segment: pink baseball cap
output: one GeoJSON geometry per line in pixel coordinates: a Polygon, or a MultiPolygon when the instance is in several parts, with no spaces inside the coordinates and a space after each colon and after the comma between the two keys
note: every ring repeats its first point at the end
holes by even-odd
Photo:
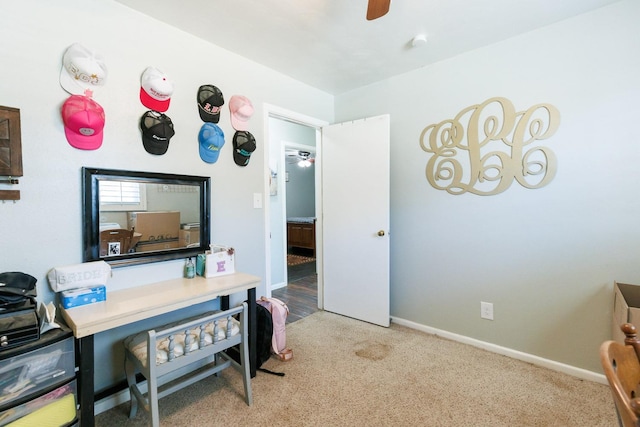
{"type": "Polygon", "coordinates": [[[229,101],[229,106],[231,119],[231,123],[234,129],[238,131],[248,131],[248,122],[254,112],[254,110],[251,101],[246,97],[239,95],[233,95],[229,101]]]}
{"type": "Polygon", "coordinates": [[[99,104],[89,97],[82,95],[71,95],[63,104],[61,108],[61,113],[64,125],[65,134],[68,142],[72,146],[79,149],[90,150],[95,150],[101,146],[103,138],[103,130],[105,123],[105,114],[103,109],[99,104]]]}
{"type": "Polygon", "coordinates": [[[147,67],[141,77],[140,99],[143,105],[152,110],[160,112],[166,112],[169,107],[171,97],[173,93],[174,87],[173,83],[166,75],[156,68],[152,67],[147,67]]]}

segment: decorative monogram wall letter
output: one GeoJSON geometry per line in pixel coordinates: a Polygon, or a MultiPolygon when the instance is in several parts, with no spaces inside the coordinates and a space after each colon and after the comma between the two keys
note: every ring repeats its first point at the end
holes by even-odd
{"type": "Polygon", "coordinates": [[[548,147],[540,146],[527,147],[536,141],[551,137],[558,129],[560,118],[559,111],[551,104],[537,104],[524,111],[516,112],[512,103],[506,98],[494,97],[481,104],[471,106],[461,111],[455,118],[427,126],[420,135],[420,146],[426,153],[433,153],[426,166],[426,177],[433,187],[457,195],[469,192],[479,195],[496,195],[508,189],[515,178],[520,185],[530,189],[540,188],[548,184],[555,175],[557,167],[556,157],[548,147]]]}

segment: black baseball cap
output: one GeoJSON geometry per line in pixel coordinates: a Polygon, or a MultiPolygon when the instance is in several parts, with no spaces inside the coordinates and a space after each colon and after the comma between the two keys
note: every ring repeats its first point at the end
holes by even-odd
{"type": "Polygon", "coordinates": [[[140,125],[142,136],[143,146],[148,153],[156,155],[161,155],[166,153],[168,149],[170,138],[175,135],[173,124],[170,118],[166,115],[153,110],[149,110],[143,114],[140,121],[140,125]]]}
{"type": "Polygon", "coordinates": [[[220,89],[213,85],[207,84],[208,85],[203,85],[198,89],[197,98],[198,109],[201,119],[206,122],[218,123],[219,121],[221,108],[224,103],[224,98],[220,89]]]}
{"type": "Polygon", "coordinates": [[[250,132],[246,131],[236,131],[233,138],[233,156],[235,163],[239,166],[244,166],[248,165],[252,152],[254,152],[256,148],[256,141],[254,137],[250,132]]]}

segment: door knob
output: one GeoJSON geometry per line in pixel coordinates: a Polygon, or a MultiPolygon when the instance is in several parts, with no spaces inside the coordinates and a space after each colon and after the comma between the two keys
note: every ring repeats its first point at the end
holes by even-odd
{"type": "Polygon", "coordinates": [[[378,236],[383,237],[385,234],[384,230],[381,230],[377,232],[378,236]]]}

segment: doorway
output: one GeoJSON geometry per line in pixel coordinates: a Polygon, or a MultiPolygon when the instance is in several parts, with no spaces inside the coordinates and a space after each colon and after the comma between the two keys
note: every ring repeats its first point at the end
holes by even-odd
{"type": "Polygon", "coordinates": [[[285,217],[287,225],[284,238],[286,242],[287,274],[286,286],[273,291],[273,296],[285,302],[289,308],[288,324],[309,315],[318,310],[317,296],[317,278],[315,226],[316,222],[315,199],[316,186],[315,177],[315,161],[316,153],[315,146],[286,141],[283,144],[284,156],[285,184],[283,188],[286,202],[285,217]]]}
{"type": "Polygon", "coordinates": [[[317,219],[315,205],[316,184],[315,179],[315,163],[316,151],[315,146],[283,141],[284,157],[285,183],[283,187],[286,202],[284,212],[287,225],[285,232],[287,260],[287,272],[288,282],[316,273],[316,238],[315,227],[317,219]]]}
{"type": "MultiPolygon", "coordinates": [[[[331,125],[265,104],[265,121],[267,129],[269,155],[265,157],[277,187],[283,188],[285,175],[278,152],[282,153],[278,141],[285,140],[274,138],[268,127],[276,128],[279,123],[289,122],[314,132],[316,144],[316,214],[317,282],[318,308],[383,326],[389,326],[390,315],[389,256],[389,184],[390,118],[388,114],[331,125]],[[359,158],[363,152],[367,152],[367,162],[354,162],[350,159],[359,158]],[[325,175],[325,169],[332,171],[325,175]]],[[[282,284],[286,286],[286,244],[285,239],[286,215],[279,199],[280,216],[275,214],[274,206],[279,206],[272,196],[265,210],[266,231],[265,248],[267,263],[266,279],[267,297],[276,289],[278,266],[282,274],[282,284]]],[[[270,187],[265,180],[265,189],[270,187]]]]}
{"type": "MultiPolygon", "coordinates": [[[[320,269],[321,257],[321,219],[317,213],[321,211],[320,189],[321,183],[318,166],[320,153],[320,129],[325,123],[290,112],[285,112],[273,106],[268,106],[266,120],[268,124],[269,145],[268,160],[270,176],[268,212],[268,249],[270,253],[267,264],[272,269],[268,273],[270,280],[267,284],[272,296],[281,299],[286,302],[290,310],[288,322],[294,321],[313,313],[322,307],[322,286],[320,269]],[[312,245],[298,241],[291,245],[288,239],[288,230],[291,225],[289,219],[296,221],[309,221],[315,228],[315,238],[312,245]]],[[[301,224],[301,228],[308,228],[309,224],[301,224]]]]}

